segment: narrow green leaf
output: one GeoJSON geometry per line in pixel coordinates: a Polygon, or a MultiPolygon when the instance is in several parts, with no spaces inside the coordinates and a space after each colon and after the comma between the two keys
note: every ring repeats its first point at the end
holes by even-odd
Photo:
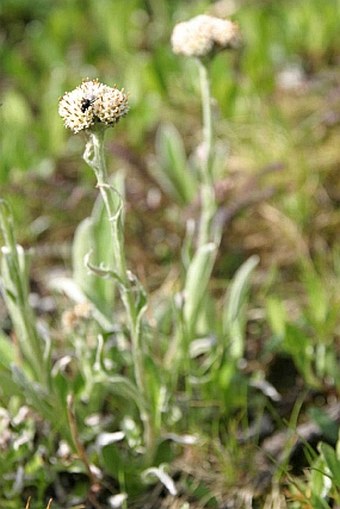
{"type": "Polygon", "coordinates": [[[336,454],[335,450],[328,444],[324,443],[319,443],[319,449],[322,454],[329,469],[334,483],[336,484],[337,488],[340,488],[340,458],[336,454]]]}
{"type": "Polygon", "coordinates": [[[226,311],[226,316],[229,323],[235,320],[238,316],[245,299],[246,293],[248,289],[249,280],[252,273],[255,268],[259,262],[259,257],[255,255],[247,260],[238,270],[235,275],[231,284],[230,294],[226,311]]]}
{"type": "Polygon", "coordinates": [[[173,124],[168,123],[160,126],[157,132],[156,143],[156,152],[158,160],[162,173],[157,172],[155,175],[167,192],[175,196],[177,200],[183,204],[187,204],[191,202],[196,193],[197,187],[197,183],[195,178],[190,172],[188,165],[183,141],[180,134],[173,124]]]}
{"type": "Polygon", "coordinates": [[[244,312],[244,306],[249,285],[250,277],[259,260],[258,256],[252,256],[239,268],[234,277],[228,292],[224,307],[223,332],[225,337],[229,338],[229,353],[232,358],[237,360],[243,356],[244,348],[244,330],[246,319],[244,312]]]}
{"type": "Polygon", "coordinates": [[[15,349],[13,346],[13,342],[7,337],[4,334],[0,333],[0,365],[4,366],[4,367],[9,369],[11,365],[15,360],[15,349]]]}
{"type": "Polygon", "coordinates": [[[51,396],[40,384],[29,379],[24,372],[16,366],[12,365],[12,373],[13,383],[19,387],[26,399],[27,403],[34,407],[36,411],[49,421],[54,423],[55,419],[55,410],[51,396]]]}
{"type": "Polygon", "coordinates": [[[13,380],[12,372],[7,369],[3,369],[1,366],[0,368],[0,394],[3,396],[9,397],[16,396],[22,396],[22,392],[21,387],[16,384],[13,380]]]}
{"type": "Polygon", "coordinates": [[[112,241],[109,222],[104,207],[103,203],[100,196],[95,205],[91,217],[87,218],[80,223],[76,230],[72,248],[73,268],[73,278],[77,284],[87,297],[95,306],[108,320],[111,316],[114,305],[115,287],[114,281],[110,278],[99,277],[90,271],[86,261],[91,251],[91,263],[98,268],[108,267],[108,271],[113,269],[113,254],[112,241]]]}
{"type": "Polygon", "coordinates": [[[134,401],[137,406],[141,412],[145,411],[145,402],[140,392],[134,384],[127,378],[121,375],[109,376],[104,373],[100,373],[94,378],[94,382],[99,384],[104,385],[112,392],[121,396],[123,396],[130,400],[134,401]]]}
{"type": "Polygon", "coordinates": [[[286,311],[283,302],[275,298],[271,297],[266,300],[266,309],[267,313],[268,321],[273,332],[278,338],[283,338],[285,333],[286,323],[286,311]]]}
{"type": "Polygon", "coordinates": [[[184,317],[190,330],[192,329],[197,319],[203,299],[206,293],[216,256],[217,246],[213,243],[209,243],[200,247],[194,256],[188,270],[184,290],[185,301],[184,306],[184,317]]]}

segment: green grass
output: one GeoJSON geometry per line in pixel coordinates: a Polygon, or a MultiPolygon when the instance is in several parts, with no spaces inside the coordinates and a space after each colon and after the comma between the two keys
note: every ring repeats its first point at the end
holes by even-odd
{"type": "Polygon", "coordinates": [[[88,506],[107,508],[111,496],[127,494],[123,507],[142,507],[151,501],[157,507],[226,507],[228,502],[244,507],[329,509],[340,504],[338,418],[331,413],[339,403],[339,223],[338,144],[340,105],[339,96],[340,2],[318,0],[237,2],[233,18],[239,23],[245,44],[234,53],[220,52],[210,66],[216,144],[213,168],[215,186],[221,195],[218,204],[209,202],[209,192],[203,195],[209,242],[197,245],[187,219],[198,220],[201,179],[198,146],[202,140],[199,74],[195,62],[172,54],[169,40],[174,23],[217,7],[209,2],[120,0],[50,1],[1,0],[0,20],[2,75],[0,79],[2,138],[0,170],[3,245],[1,263],[0,409],[0,506],[9,509],[24,508],[30,496],[30,509],[43,509],[53,497],[52,509],[88,506]],[[125,88],[129,95],[130,112],[107,136],[105,149],[109,172],[126,205],[123,216],[117,204],[127,265],[137,279],[117,285],[117,267],[112,266],[111,232],[90,171],[81,158],[86,137],[67,133],[57,112],[58,98],[86,77],[97,77],[105,83],[125,88]],[[131,326],[119,296],[131,291],[141,330],[141,342],[136,350],[131,326]],[[295,443],[305,422],[318,426],[317,440],[302,438],[301,452],[295,455],[295,443]],[[217,206],[226,220],[220,241],[210,220],[209,207],[217,206]],[[267,448],[265,422],[269,422],[268,437],[283,432],[280,451],[273,457],[267,448]],[[291,89],[282,87],[283,71],[298,69],[298,84],[291,89]],[[154,449],[146,452],[145,412],[151,424],[154,449]],[[260,174],[265,166],[281,163],[284,169],[260,174]],[[141,385],[136,373],[136,364],[141,363],[144,375],[141,385]],[[91,307],[79,306],[79,288],[91,307]],[[82,260],[92,246],[90,265],[85,267],[82,260]],[[178,495],[171,494],[174,480],[178,495]],[[18,240],[26,250],[15,247],[18,240]]]}

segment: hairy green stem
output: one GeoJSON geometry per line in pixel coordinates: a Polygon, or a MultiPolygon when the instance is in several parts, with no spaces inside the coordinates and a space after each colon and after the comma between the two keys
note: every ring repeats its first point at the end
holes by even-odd
{"type": "MultiPolygon", "coordinates": [[[[104,153],[104,141],[105,129],[99,128],[90,132],[90,139],[86,147],[84,154],[85,161],[91,166],[95,173],[97,180],[97,186],[100,192],[105,205],[106,211],[110,222],[114,257],[114,269],[119,279],[119,288],[122,301],[125,308],[128,320],[128,326],[131,337],[135,381],[147,406],[149,401],[144,365],[142,338],[140,322],[141,318],[137,300],[138,288],[135,288],[135,281],[127,269],[124,246],[124,228],[121,210],[122,199],[117,190],[110,186],[104,153]]],[[[147,452],[146,456],[152,459],[155,443],[155,434],[150,413],[147,409],[146,411],[141,411],[141,417],[144,427],[144,439],[147,452]]]]}
{"type": "Polygon", "coordinates": [[[202,110],[203,132],[203,160],[201,166],[201,211],[200,224],[198,238],[198,247],[212,240],[211,224],[216,210],[215,190],[214,190],[212,169],[213,161],[213,128],[211,98],[210,83],[207,66],[199,59],[197,60],[199,71],[202,110]]]}
{"type": "MultiPolygon", "coordinates": [[[[213,151],[214,147],[213,132],[213,126],[210,83],[207,67],[201,59],[197,59],[200,83],[202,114],[203,133],[202,150],[202,158],[200,166],[200,201],[201,209],[198,230],[196,248],[196,253],[205,245],[212,241],[218,240],[214,231],[213,233],[212,222],[217,209],[214,186],[213,173],[213,151]]],[[[173,377],[175,382],[177,382],[179,366],[186,362],[185,368],[189,373],[190,369],[189,347],[191,342],[194,338],[194,327],[192,323],[188,326],[183,316],[181,316],[182,324],[177,330],[175,346],[169,351],[169,355],[167,361],[169,363],[175,359],[173,377]]]]}
{"type": "Polygon", "coordinates": [[[208,184],[212,184],[213,179],[212,172],[213,141],[213,130],[212,111],[211,98],[210,83],[207,66],[200,60],[198,60],[199,73],[202,109],[203,130],[204,152],[205,152],[204,163],[202,166],[202,181],[208,184]]]}

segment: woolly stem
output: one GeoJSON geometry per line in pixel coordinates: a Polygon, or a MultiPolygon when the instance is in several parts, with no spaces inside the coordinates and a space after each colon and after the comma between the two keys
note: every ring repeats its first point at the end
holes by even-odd
{"type": "MultiPolygon", "coordinates": [[[[109,182],[104,152],[104,142],[105,128],[99,127],[91,130],[89,139],[84,154],[84,159],[94,171],[97,179],[97,185],[105,205],[107,215],[110,222],[114,257],[114,267],[119,279],[119,285],[120,295],[127,314],[129,331],[131,337],[134,374],[136,384],[139,389],[146,404],[150,403],[144,366],[141,327],[141,318],[143,311],[139,305],[138,300],[141,296],[141,290],[137,283],[135,278],[127,269],[124,247],[124,225],[122,209],[122,198],[118,192],[109,182]]],[[[141,410],[140,414],[144,427],[144,438],[147,458],[152,459],[155,443],[155,434],[150,412],[141,410]]]]}
{"type": "Polygon", "coordinates": [[[199,59],[197,60],[199,71],[202,111],[203,133],[203,160],[201,166],[201,213],[198,237],[198,246],[201,246],[212,240],[211,224],[216,210],[215,189],[214,191],[212,170],[213,162],[213,131],[212,112],[211,99],[210,82],[206,65],[199,59]]]}

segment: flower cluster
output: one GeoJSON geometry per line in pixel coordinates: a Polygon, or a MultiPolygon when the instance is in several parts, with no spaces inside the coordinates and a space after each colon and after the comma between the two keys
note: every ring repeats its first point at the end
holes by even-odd
{"type": "Polygon", "coordinates": [[[58,112],[64,121],[65,127],[70,128],[74,133],[78,133],[79,131],[88,129],[99,123],[109,126],[115,125],[128,111],[128,100],[124,90],[120,90],[115,87],[113,88],[101,83],[96,80],[86,80],[79,86],[70,92],[66,92],[60,100],[58,112]]]}
{"type": "Polygon", "coordinates": [[[240,35],[238,26],[230,20],[225,20],[207,15],[199,15],[186,22],[181,22],[175,26],[171,38],[172,48],[175,54],[182,54],[186,56],[203,57],[215,50],[221,49],[232,48],[238,45],[240,41],[240,35]]]}

